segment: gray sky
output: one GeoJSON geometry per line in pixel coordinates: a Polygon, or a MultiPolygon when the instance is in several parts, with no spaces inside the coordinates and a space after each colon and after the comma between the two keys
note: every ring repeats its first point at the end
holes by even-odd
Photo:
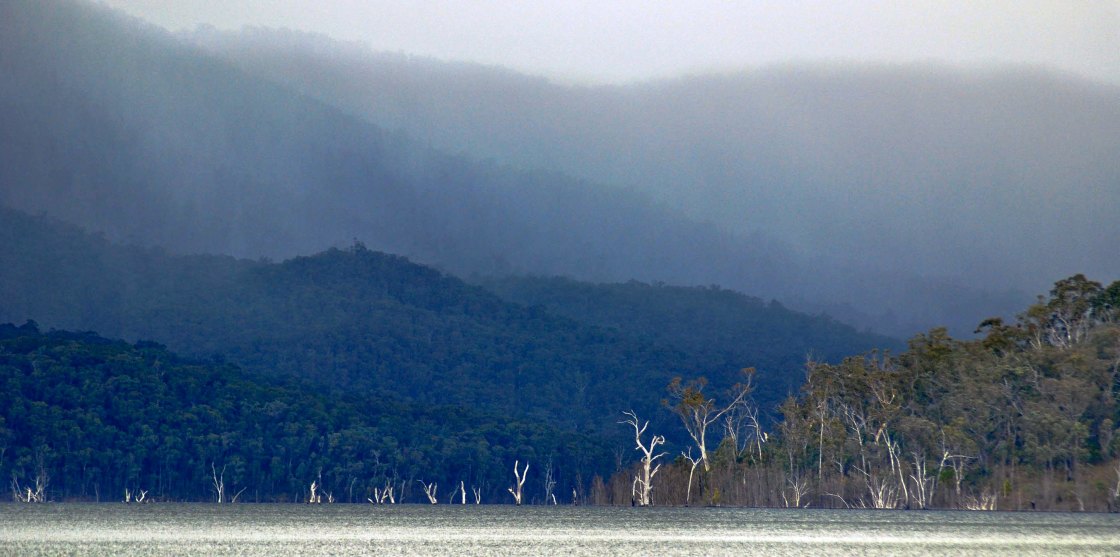
{"type": "Polygon", "coordinates": [[[970,66],[1004,62],[1045,65],[1120,84],[1120,0],[953,0],[856,1],[762,0],[747,2],[708,0],[669,1],[647,0],[497,0],[493,1],[425,0],[100,0],[174,31],[204,23],[228,30],[250,25],[297,29],[368,44],[372,49],[499,65],[564,81],[614,83],[712,70],[733,70],[794,61],[931,61],[970,66]]]}

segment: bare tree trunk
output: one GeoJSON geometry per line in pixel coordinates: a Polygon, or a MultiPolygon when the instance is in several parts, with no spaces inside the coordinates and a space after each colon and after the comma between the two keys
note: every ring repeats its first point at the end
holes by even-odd
{"type": "Polygon", "coordinates": [[[527,472],[529,465],[527,462],[523,470],[519,472],[518,467],[520,462],[516,460],[513,470],[515,477],[515,486],[506,489],[514,496],[515,501],[515,505],[519,506],[522,504],[523,490],[523,486],[527,477],[527,472]]]}
{"type": "Polygon", "coordinates": [[[319,492],[321,487],[318,481],[312,481],[309,488],[309,497],[306,504],[321,504],[322,495],[319,492]]]}
{"type": "Polygon", "coordinates": [[[426,484],[420,480],[416,480],[423,486],[425,494],[429,501],[429,503],[434,505],[438,503],[438,501],[436,497],[436,493],[438,489],[438,485],[436,483],[426,484]]]}
{"type": "Polygon", "coordinates": [[[225,465],[220,473],[217,471],[213,462],[211,463],[212,473],[212,480],[217,500],[217,503],[221,504],[225,502],[225,496],[224,473],[226,469],[225,465]]]}
{"type": "Polygon", "coordinates": [[[695,470],[701,461],[701,457],[693,458],[691,455],[691,448],[690,446],[687,453],[682,452],[681,454],[690,462],[690,470],[686,493],[685,507],[691,505],[691,491],[695,470]]]}
{"type": "Polygon", "coordinates": [[[652,504],[651,494],[652,488],[652,480],[660,468],[660,463],[653,467],[653,462],[668,453],[653,454],[657,446],[665,443],[665,437],[654,435],[650,440],[648,446],[643,442],[641,437],[648,426],[648,420],[639,425],[640,420],[632,410],[623,413],[630,418],[619,423],[625,423],[630,425],[634,428],[635,434],[636,449],[640,450],[644,455],[641,461],[642,465],[642,472],[640,477],[636,477],[631,490],[636,496],[638,506],[648,506],[652,504]]]}
{"type": "Polygon", "coordinates": [[[556,482],[553,476],[552,461],[550,457],[546,470],[544,485],[545,491],[545,500],[547,504],[550,500],[552,504],[556,505],[556,499],[553,492],[556,486],[556,482]]]}

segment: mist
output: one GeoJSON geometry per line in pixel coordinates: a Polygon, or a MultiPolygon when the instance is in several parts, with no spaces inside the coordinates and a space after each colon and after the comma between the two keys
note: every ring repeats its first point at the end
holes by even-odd
{"type": "Polygon", "coordinates": [[[120,242],[161,246],[176,252],[279,258],[360,242],[465,276],[517,274],[564,275],[591,281],[646,280],[688,285],[715,284],[902,337],[940,324],[967,335],[983,318],[1017,311],[1057,279],[1079,272],[1105,282],[1120,275],[1115,249],[1120,211],[1120,90],[1111,84],[1035,67],[970,68],[924,63],[803,63],[620,85],[574,86],[497,67],[386,53],[319,35],[258,28],[232,32],[207,27],[177,34],[105,8],[77,1],[5,4],[0,39],[6,77],[0,89],[5,125],[0,133],[0,204],[69,221],[120,242]]]}
{"type": "Polygon", "coordinates": [[[807,64],[775,66],[759,71],[700,76],[622,86],[569,87],[503,69],[383,53],[292,31],[253,29],[231,34],[203,28],[186,35],[190,40],[256,74],[294,88],[366,119],[426,141],[442,149],[528,168],[550,168],[627,191],[642,193],[698,222],[709,222],[738,237],[779,247],[794,269],[768,284],[732,280],[731,285],[898,332],[946,324],[965,334],[986,314],[1004,314],[1046,291],[1052,282],[1076,271],[1108,279],[1120,273],[1114,247],[1120,226],[1112,216],[1120,211],[1120,166],[1113,155],[1120,146],[1120,88],[1067,74],[1018,66],[981,70],[929,64],[807,64]]]}
{"type": "Polygon", "coordinates": [[[966,1],[913,0],[908,2],[783,0],[658,2],[573,0],[562,3],[495,1],[482,6],[469,2],[386,0],[233,0],[217,3],[150,0],[102,0],[172,31],[195,29],[200,24],[231,32],[246,26],[284,28],[323,35],[382,51],[507,68],[556,81],[589,84],[622,84],[701,73],[737,71],[793,62],[938,63],[959,67],[983,68],[1009,64],[1050,68],[1116,84],[1120,82],[1120,3],[1110,0],[1073,2],[976,0],[966,1]]]}

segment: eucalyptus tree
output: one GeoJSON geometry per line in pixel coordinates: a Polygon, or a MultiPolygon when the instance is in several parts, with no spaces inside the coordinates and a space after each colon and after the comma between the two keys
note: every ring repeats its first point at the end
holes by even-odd
{"type": "Polygon", "coordinates": [[[686,430],[698,448],[700,460],[703,464],[705,472],[710,471],[709,452],[707,446],[707,429],[726,415],[750,403],[748,397],[752,390],[752,380],[755,372],[754,368],[746,368],[741,371],[746,379],[742,382],[734,385],[729,393],[729,403],[719,406],[714,398],[708,398],[703,392],[708,380],[703,376],[685,383],[680,377],[676,377],[667,385],[670,397],[662,402],[680,418],[686,430]]]}

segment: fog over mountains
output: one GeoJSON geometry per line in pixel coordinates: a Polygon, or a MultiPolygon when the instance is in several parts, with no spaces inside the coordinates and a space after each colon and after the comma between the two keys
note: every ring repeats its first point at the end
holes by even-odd
{"type": "Polygon", "coordinates": [[[943,67],[792,67],[610,87],[568,87],[507,70],[376,53],[318,36],[253,28],[234,35],[205,29],[177,36],[98,6],[72,2],[9,2],[0,7],[0,203],[28,212],[42,212],[124,241],[247,257],[286,257],[361,240],[372,248],[401,254],[461,274],[560,274],[588,280],[641,280],[720,285],[902,336],[942,323],[966,334],[984,317],[1016,310],[1057,279],[1079,271],[1106,281],[1120,275],[1116,246],[1120,230],[1120,88],[1021,68],[986,74],[943,67]]]}
{"type": "Polygon", "coordinates": [[[873,312],[896,312],[922,323],[949,322],[964,328],[961,312],[1006,310],[1012,299],[1040,291],[1066,269],[1084,268],[1103,277],[1120,273],[1113,246],[1120,235],[1116,215],[1120,208],[1120,89],[1030,67],[990,72],[935,66],[789,66],[736,74],[698,76],[626,86],[567,87],[500,69],[373,52],[323,37],[280,30],[248,29],[236,34],[202,28],[189,38],[252,72],[448,150],[530,167],[555,168],[577,176],[642,192],[732,233],[759,235],[783,246],[808,274],[792,285],[752,285],[810,306],[847,302],[873,312]]]}

